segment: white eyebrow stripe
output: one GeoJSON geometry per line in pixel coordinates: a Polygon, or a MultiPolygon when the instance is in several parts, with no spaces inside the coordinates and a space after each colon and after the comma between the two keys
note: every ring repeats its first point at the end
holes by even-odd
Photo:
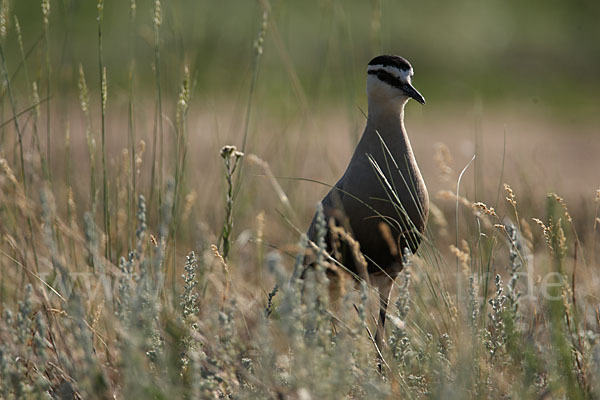
{"type": "Polygon", "coordinates": [[[408,81],[413,74],[413,69],[407,70],[401,70],[393,66],[385,65],[377,64],[379,65],[369,65],[367,72],[372,71],[383,70],[389,73],[395,77],[403,81],[408,81]]]}

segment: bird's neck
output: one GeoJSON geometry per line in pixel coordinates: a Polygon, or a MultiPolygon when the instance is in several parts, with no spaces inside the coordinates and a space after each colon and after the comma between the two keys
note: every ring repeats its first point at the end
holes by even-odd
{"type": "MultiPolygon", "coordinates": [[[[414,161],[411,145],[404,125],[404,108],[407,101],[404,99],[380,101],[376,98],[369,98],[369,103],[367,123],[367,127],[362,142],[374,144],[381,149],[381,141],[382,139],[393,155],[409,154],[414,161]]],[[[401,160],[396,160],[400,165],[401,160]]],[[[367,149],[372,151],[373,149],[367,149]]]]}
{"type": "Polygon", "coordinates": [[[429,201],[426,186],[416,161],[404,124],[404,107],[407,101],[401,99],[396,102],[374,103],[375,100],[369,99],[369,112],[367,122],[367,126],[353,157],[360,158],[368,154],[377,162],[383,173],[396,189],[399,197],[413,222],[422,231],[427,218],[429,201]]]}
{"type": "Polygon", "coordinates": [[[398,169],[404,177],[409,177],[420,188],[424,189],[424,182],[415,158],[404,124],[404,109],[407,99],[400,99],[393,101],[378,102],[374,99],[369,98],[369,106],[367,124],[363,137],[357,147],[356,156],[370,154],[381,167],[391,162],[390,153],[393,158],[398,169]],[[387,149],[383,148],[382,141],[387,149]]]}

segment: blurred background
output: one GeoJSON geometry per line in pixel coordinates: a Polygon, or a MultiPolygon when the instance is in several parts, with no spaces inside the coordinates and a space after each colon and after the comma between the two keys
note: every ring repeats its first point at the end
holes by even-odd
{"type": "MultiPolygon", "coordinates": [[[[382,53],[402,54],[415,64],[419,84],[432,102],[465,103],[471,104],[477,99],[487,102],[531,105],[544,111],[551,107],[566,107],[588,117],[593,115],[599,82],[600,54],[597,44],[600,33],[597,18],[600,14],[600,4],[590,0],[529,2],[485,0],[478,2],[460,0],[447,4],[379,0],[347,2],[321,0],[300,2],[276,1],[264,6],[270,9],[265,52],[261,67],[260,98],[269,97],[283,107],[294,100],[293,85],[297,85],[313,108],[316,100],[352,105],[363,98],[364,65],[375,55],[382,53]]],[[[261,24],[263,6],[253,1],[223,1],[183,0],[162,2],[161,51],[166,88],[177,87],[179,66],[186,63],[196,75],[199,96],[206,98],[234,97],[248,83],[253,57],[252,43],[261,24]]],[[[152,82],[151,66],[154,54],[152,21],[154,2],[147,0],[137,0],[135,24],[130,23],[130,1],[106,1],[104,23],[105,59],[114,89],[127,88],[128,72],[124,63],[132,50],[138,65],[139,87],[152,82]]],[[[96,3],[67,0],[51,1],[50,28],[52,64],[62,87],[74,89],[78,63],[92,69],[98,63],[95,45],[97,41],[96,3]]],[[[17,1],[12,6],[21,23],[26,44],[33,45],[43,34],[41,9],[36,1],[17,1]]]]}

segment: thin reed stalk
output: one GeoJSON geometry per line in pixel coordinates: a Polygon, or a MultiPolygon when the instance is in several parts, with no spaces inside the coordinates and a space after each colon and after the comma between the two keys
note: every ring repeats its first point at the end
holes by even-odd
{"type": "MultiPolygon", "coordinates": [[[[10,1],[6,0],[0,4],[0,41],[4,43],[5,42],[8,29],[8,21],[10,10],[10,1]]],[[[4,149],[5,128],[1,126],[0,141],[0,149],[4,149]]],[[[0,100],[0,116],[1,120],[4,120],[4,95],[0,100]]],[[[20,34],[17,36],[20,37],[20,34]]]]}
{"type": "Polygon", "coordinates": [[[177,229],[180,223],[180,212],[182,200],[182,195],[185,184],[185,171],[187,160],[187,150],[188,146],[186,133],[187,127],[187,116],[191,95],[191,86],[189,70],[187,66],[184,69],[184,77],[182,82],[176,107],[175,128],[175,152],[174,157],[175,167],[173,197],[171,213],[171,221],[169,225],[169,233],[168,237],[174,246],[170,249],[173,260],[171,267],[171,276],[172,292],[173,298],[176,298],[177,290],[177,277],[175,253],[176,253],[177,229]]]}
{"type": "Polygon", "coordinates": [[[46,104],[46,160],[49,180],[51,180],[51,164],[52,145],[51,132],[51,103],[50,99],[51,95],[51,88],[52,72],[50,58],[50,44],[49,21],[50,12],[51,8],[50,4],[50,0],[42,0],[41,6],[42,10],[44,30],[43,34],[44,38],[45,48],[46,77],[47,79],[46,92],[48,100],[46,104]]]}
{"type": "Polygon", "coordinates": [[[152,164],[150,197],[149,206],[152,207],[155,189],[158,193],[158,206],[161,207],[162,203],[162,189],[164,181],[163,171],[164,143],[164,136],[162,118],[162,97],[160,65],[160,27],[162,23],[162,13],[160,0],[155,0],[154,7],[153,27],[154,37],[154,60],[155,94],[155,115],[153,137],[152,164]],[[156,168],[157,146],[159,147],[158,180],[158,184],[156,181],[156,168]],[[160,142],[157,144],[157,138],[160,142]]]}
{"type": "Polygon", "coordinates": [[[175,181],[175,189],[172,216],[173,214],[172,232],[174,230],[178,222],[177,218],[179,209],[181,205],[183,187],[184,187],[185,170],[187,157],[187,116],[191,95],[191,89],[190,74],[187,65],[184,69],[184,76],[179,95],[176,109],[175,134],[176,132],[175,155],[175,173],[174,177],[175,181]]]}
{"type": "Polygon", "coordinates": [[[97,188],[96,177],[96,143],[92,134],[91,119],[89,107],[89,97],[88,88],[83,67],[80,63],[79,68],[79,79],[78,83],[80,106],[84,114],[86,126],[86,141],[88,149],[88,153],[90,162],[90,210],[95,213],[96,207],[96,192],[97,188]]]}
{"type": "Polygon", "coordinates": [[[106,165],[105,125],[105,118],[107,95],[106,68],[103,63],[103,37],[102,32],[104,0],[98,0],[97,6],[98,10],[98,60],[100,83],[101,88],[100,93],[101,117],[101,151],[102,163],[103,185],[103,206],[104,228],[106,238],[105,257],[110,260],[112,259],[111,248],[110,214],[109,211],[109,200],[108,181],[106,165]]]}
{"type": "MultiPolygon", "coordinates": [[[[134,102],[135,100],[134,92],[135,72],[135,55],[134,48],[135,36],[136,4],[136,0],[131,0],[130,4],[129,23],[128,30],[129,28],[129,55],[130,59],[129,74],[128,107],[128,148],[130,157],[129,178],[129,187],[127,199],[127,237],[132,238],[133,221],[135,217],[135,212],[134,208],[137,194],[136,167],[136,153],[135,114],[134,102]]],[[[133,240],[129,245],[133,247],[133,240]]]]}
{"type": "MultiPolygon", "coordinates": [[[[261,2],[261,6],[263,7],[263,11],[261,27],[258,33],[257,38],[254,43],[254,50],[255,48],[252,71],[252,76],[248,93],[246,111],[244,119],[244,130],[241,151],[243,154],[246,150],[247,142],[249,134],[249,126],[253,102],[260,64],[264,50],[264,41],[268,25],[269,13],[268,4],[264,2],[261,2]]],[[[237,173],[237,186],[235,190],[234,196],[236,198],[240,189],[242,180],[243,163],[242,161],[237,173]]]]}

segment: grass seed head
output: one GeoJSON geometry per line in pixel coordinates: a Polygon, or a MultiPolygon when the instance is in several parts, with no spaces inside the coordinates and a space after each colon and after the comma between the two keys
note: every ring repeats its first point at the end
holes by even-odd
{"type": "Polygon", "coordinates": [[[42,0],[41,5],[42,12],[44,25],[46,26],[49,24],[50,6],[50,0],[42,0]]]}
{"type": "Polygon", "coordinates": [[[553,245],[552,247],[551,230],[551,226],[546,226],[543,221],[537,218],[532,218],[532,220],[537,223],[536,224],[542,228],[542,232],[546,243],[550,250],[551,254],[554,254],[553,245]]]}
{"type": "Polygon", "coordinates": [[[256,236],[258,243],[262,242],[263,237],[264,233],[265,223],[265,214],[264,210],[261,210],[256,217],[256,236]]]}
{"type": "Polygon", "coordinates": [[[563,198],[559,196],[555,193],[549,193],[547,197],[555,199],[559,204],[560,204],[563,209],[565,216],[566,217],[568,222],[572,223],[572,219],[567,207],[566,203],[563,198]]]}
{"type": "Polygon", "coordinates": [[[8,163],[6,159],[2,158],[1,160],[0,158],[0,166],[2,170],[10,182],[14,184],[16,186],[18,185],[18,181],[8,163]]]}
{"type": "Polygon", "coordinates": [[[104,111],[106,108],[107,100],[108,96],[107,89],[107,72],[106,67],[104,67],[102,73],[102,83],[101,87],[102,103],[102,107],[104,111]]]}
{"type": "Polygon", "coordinates": [[[17,41],[19,45],[19,47],[22,53],[24,52],[24,48],[22,34],[20,23],[18,18],[15,14],[14,19],[15,28],[17,35],[17,41]]]}
{"type": "Polygon", "coordinates": [[[162,23],[162,17],[161,4],[160,0],[155,0],[154,7],[153,22],[156,29],[158,29],[162,23]]]}
{"type": "Polygon", "coordinates": [[[491,216],[498,218],[498,217],[493,207],[489,207],[482,202],[477,202],[472,204],[472,208],[486,215],[491,216]]]}
{"type": "Polygon", "coordinates": [[[470,201],[466,198],[462,196],[458,196],[453,192],[449,190],[440,190],[442,191],[438,191],[437,195],[436,195],[438,199],[442,200],[451,201],[457,201],[464,206],[469,207],[473,206],[471,201],[470,201]]]}
{"type": "Polygon", "coordinates": [[[197,198],[197,194],[195,190],[193,190],[185,196],[185,200],[182,215],[182,219],[184,220],[188,218],[191,212],[195,202],[197,198]]]}
{"type": "Polygon", "coordinates": [[[470,268],[470,256],[468,252],[468,244],[465,243],[467,247],[467,251],[460,249],[454,245],[450,245],[449,249],[452,254],[456,256],[460,263],[463,271],[464,274],[465,272],[465,276],[469,276],[470,268]]]}
{"type": "Polygon", "coordinates": [[[514,208],[517,205],[516,198],[512,189],[509,185],[505,183],[504,186],[504,188],[507,193],[506,201],[507,200],[514,208]]]}
{"type": "Polygon", "coordinates": [[[84,114],[88,115],[89,105],[89,100],[88,89],[85,76],[84,70],[82,65],[80,63],[79,68],[79,79],[78,83],[80,103],[81,108],[84,114]]]}
{"type": "Polygon", "coordinates": [[[567,250],[567,244],[566,237],[564,231],[562,227],[561,218],[559,218],[556,225],[556,231],[555,236],[556,245],[555,245],[559,258],[562,259],[566,256],[567,250]]]}
{"type": "Polygon", "coordinates": [[[440,179],[444,182],[449,182],[453,173],[453,170],[451,166],[453,162],[453,159],[450,152],[448,148],[444,143],[439,142],[434,145],[435,148],[434,159],[436,162],[438,167],[440,179]]]}
{"type": "Polygon", "coordinates": [[[263,46],[267,28],[268,26],[268,19],[269,15],[267,10],[263,10],[263,18],[260,31],[259,30],[258,36],[254,43],[254,47],[257,55],[260,56],[263,54],[263,46]]]}
{"type": "Polygon", "coordinates": [[[10,5],[10,1],[6,0],[4,0],[2,3],[0,10],[0,36],[3,40],[5,38],[8,32],[9,24],[10,5]]]}

